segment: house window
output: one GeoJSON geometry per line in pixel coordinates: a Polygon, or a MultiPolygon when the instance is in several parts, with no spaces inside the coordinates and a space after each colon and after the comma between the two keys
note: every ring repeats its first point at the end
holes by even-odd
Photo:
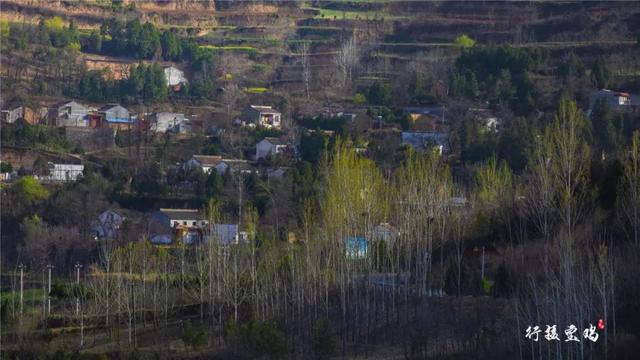
{"type": "Polygon", "coordinates": [[[202,221],[202,226],[205,226],[206,224],[206,222],[204,221],[202,221]]]}
{"type": "Polygon", "coordinates": [[[195,221],[193,221],[192,224],[194,226],[196,226],[197,222],[195,221]]]}
{"type": "Polygon", "coordinates": [[[183,225],[186,226],[187,225],[187,221],[183,221],[183,225]]]}
{"type": "Polygon", "coordinates": [[[178,221],[174,221],[174,226],[178,226],[179,222],[178,221]]]}

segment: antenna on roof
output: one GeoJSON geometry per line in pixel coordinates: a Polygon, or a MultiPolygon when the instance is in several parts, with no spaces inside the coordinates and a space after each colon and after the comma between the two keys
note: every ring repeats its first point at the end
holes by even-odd
{"type": "Polygon", "coordinates": [[[442,108],[442,114],[443,124],[446,123],[445,114],[445,107],[447,106],[443,105],[442,108]]]}

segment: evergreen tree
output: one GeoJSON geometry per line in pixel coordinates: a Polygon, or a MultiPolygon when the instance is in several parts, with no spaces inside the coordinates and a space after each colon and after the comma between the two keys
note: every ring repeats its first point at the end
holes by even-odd
{"type": "Polygon", "coordinates": [[[102,36],[95,31],[92,31],[92,32],[89,38],[88,50],[91,52],[96,53],[100,53],[102,50],[102,36]]]}
{"type": "Polygon", "coordinates": [[[152,23],[145,23],[141,28],[140,36],[141,36],[139,45],[137,43],[140,53],[140,57],[145,58],[154,58],[159,57],[162,50],[160,40],[160,35],[152,23]]]}
{"type": "Polygon", "coordinates": [[[214,169],[207,177],[205,187],[205,191],[207,198],[211,198],[217,195],[222,191],[223,185],[223,180],[221,176],[214,169]]]}
{"type": "Polygon", "coordinates": [[[147,71],[145,78],[145,93],[146,95],[145,100],[152,103],[157,102],[161,102],[167,99],[168,92],[167,85],[165,76],[164,72],[160,66],[155,62],[147,71]]]}
{"type": "Polygon", "coordinates": [[[590,117],[593,136],[597,146],[602,150],[608,152],[613,151],[617,147],[618,141],[617,129],[614,125],[613,118],[610,107],[606,99],[602,98],[597,100],[595,104],[590,117]]]}
{"type": "Polygon", "coordinates": [[[584,76],[585,72],[585,67],[580,58],[573,53],[571,53],[565,62],[561,64],[558,68],[558,76],[564,79],[575,78],[584,76]]]}
{"type": "Polygon", "coordinates": [[[328,142],[325,136],[318,131],[310,134],[303,134],[301,138],[300,147],[300,153],[302,160],[311,163],[315,164],[319,162],[321,158],[323,153],[326,149],[328,142]]]}
{"type": "Polygon", "coordinates": [[[392,100],[392,92],[391,88],[389,84],[377,81],[369,88],[367,99],[371,104],[378,105],[386,106],[390,104],[392,100]]]}
{"type": "Polygon", "coordinates": [[[610,83],[610,79],[611,75],[609,70],[603,58],[598,58],[595,62],[592,69],[592,78],[596,85],[599,89],[603,89],[608,87],[610,83]]]}
{"type": "Polygon", "coordinates": [[[165,60],[179,60],[181,56],[182,48],[181,50],[181,45],[177,37],[174,33],[169,31],[164,31],[161,38],[162,55],[165,60]]]}
{"type": "Polygon", "coordinates": [[[130,70],[130,75],[128,80],[127,89],[130,94],[135,95],[141,95],[144,89],[147,69],[148,68],[142,63],[137,66],[133,66],[130,70]]]}
{"type": "Polygon", "coordinates": [[[423,82],[420,76],[417,71],[413,71],[409,80],[408,89],[408,94],[412,101],[419,102],[423,100],[426,95],[423,82]]]}
{"type": "Polygon", "coordinates": [[[78,84],[78,88],[77,95],[82,98],[97,102],[106,100],[111,98],[112,93],[109,84],[104,81],[102,77],[102,73],[99,71],[93,70],[83,73],[83,74],[78,84]]]}

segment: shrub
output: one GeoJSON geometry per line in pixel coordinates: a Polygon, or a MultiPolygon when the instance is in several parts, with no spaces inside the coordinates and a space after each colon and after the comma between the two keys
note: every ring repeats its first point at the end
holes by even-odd
{"type": "Polygon", "coordinates": [[[72,292],[69,286],[56,279],[52,285],[51,291],[50,295],[55,298],[58,299],[67,299],[71,297],[71,292],[72,292]]]}
{"type": "Polygon", "coordinates": [[[3,173],[9,173],[13,171],[13,167],[12,167],[11,163],[5,162],[1,162],[0,165],[0,172],[3,173]]]}
{"type": "Polygon", "coordinates": [[[240,328],[239,339],[242,346],[250,350],[256,357],[265,356],[274,359],[281,358],[287,350],[286,343],[284,336],[274,323],[252,319],[240,328]]]}
{"type": "Polygon", "coordinates": [[[186,322],[184,333],[182,339],[185,345],[196,349],[201,347],[205,345],[207,341],[208,335],[208,330],[204,327],[193,327],[190,322],[186,322]]]}
{"type": "Polygon", "coordinates": [[[33,203],[37,201],[45,199],[49,197],[49,193],[34,177],[30,176],[24,176],[17,181],[15,185],[14,185],[19,194],[22,194],[28,203],[33,203]]]}
{"type": "Polygon", "coordinates": [[[328,358],[332,355],[336,348],[337,341],[335,332],[330,322],[326,319],[322,319],[315,323],[314,333],[312,340],[312,346],[313,350],[319,359],[324,359],[328,358]]]}
{"type": "Polygon", "coordinates": [[[53,31],[59,31],[63,30],[64,26],[64,21],[58,16],[54,16],[54,17],[44,20],[44,24],[47,29],[53,31]]]}
{"type": "Polygon", "coordinates": [[[457,37],[454,42],[455,45],[464,48],[469,48],[474,46],[476,42],[470,37],[465,34],[464,34],[457,37]]]}
{"type": "Polygon", "coordinates": [[[377,81],[373,84],[372,84],[368,91],[367,99],[370,104],[385,106],[390,105],[392,101],[392,90],[390,85],[383,82],[377,81]]]}
{"type": "Polygon", "coordinates": [[[354,97],[353,102],[358,105],[362,105],[366,103],[366,97],[361,93],[357,93],[354,97]]]}

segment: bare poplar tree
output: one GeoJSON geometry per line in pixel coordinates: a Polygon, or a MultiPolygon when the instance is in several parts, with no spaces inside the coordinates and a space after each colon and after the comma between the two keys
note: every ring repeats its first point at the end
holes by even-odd
{"type": "Polygon", "coordinates": [[[301,68],[301,75],[305,91],[305,95],[307,99],[310,97],[311,72],[310,57],[310,48],[309,43],[305,41],[300,46],[298,52],[299,57],[299,61],[301,68]]]}
{"type": "Polygon", "coordinates": [[[640,245],[640,132],[635,131],[633,135],[630,149],[623,163],[624,169],[622,177],[620,181],[618,195],[619,193],[618,205],[619,203],[619,211],[624,215],[630,226],[630,235],[636,247],[640,245]]]}
{"type": "Polygon", "coordinates": [[[557,207],[561,218],[570,237],[574,234],[575,226],[585,213],[585,206],[590,194],[587,188],[590,166],[590,150],[585,141],[587,124],[585,117],[574,101],[562,100],[558,112],[552,125],[546,129],[545,137],[551,142],[552,162],[551,173],[558,185],[557,207]]]}
{"type": "Polygon", "coordinates": [[[529,166],[529,173],[525,179],[526,183],[525,201],[527,214],[543,237],[545,242],[544,249],[544,260],[545,266],[548,262],[549,252],[554,215],[554,201],[557,184],[554,180],[551,168],[552,155],[549,142],[539,134],[536,137],[535,144],[529,166]]]}
{"type": "Polygon", "coordinates": [[[245,95],[242,91],[236,84],[232,83],[227,86],[223,92],[221,100],[224,106],[228,121],[231,121],[234,109],[238,102],[245,95]]]}
{"type": "Polygon", "coordinates": [[[344,42],[340,47],[334,59],[335,64],[337,68],[338,77],[340,82],[341,88],[346,89],[353,79],[355,71],[360,61],[360,54],[355,35],[344,42]]]}

